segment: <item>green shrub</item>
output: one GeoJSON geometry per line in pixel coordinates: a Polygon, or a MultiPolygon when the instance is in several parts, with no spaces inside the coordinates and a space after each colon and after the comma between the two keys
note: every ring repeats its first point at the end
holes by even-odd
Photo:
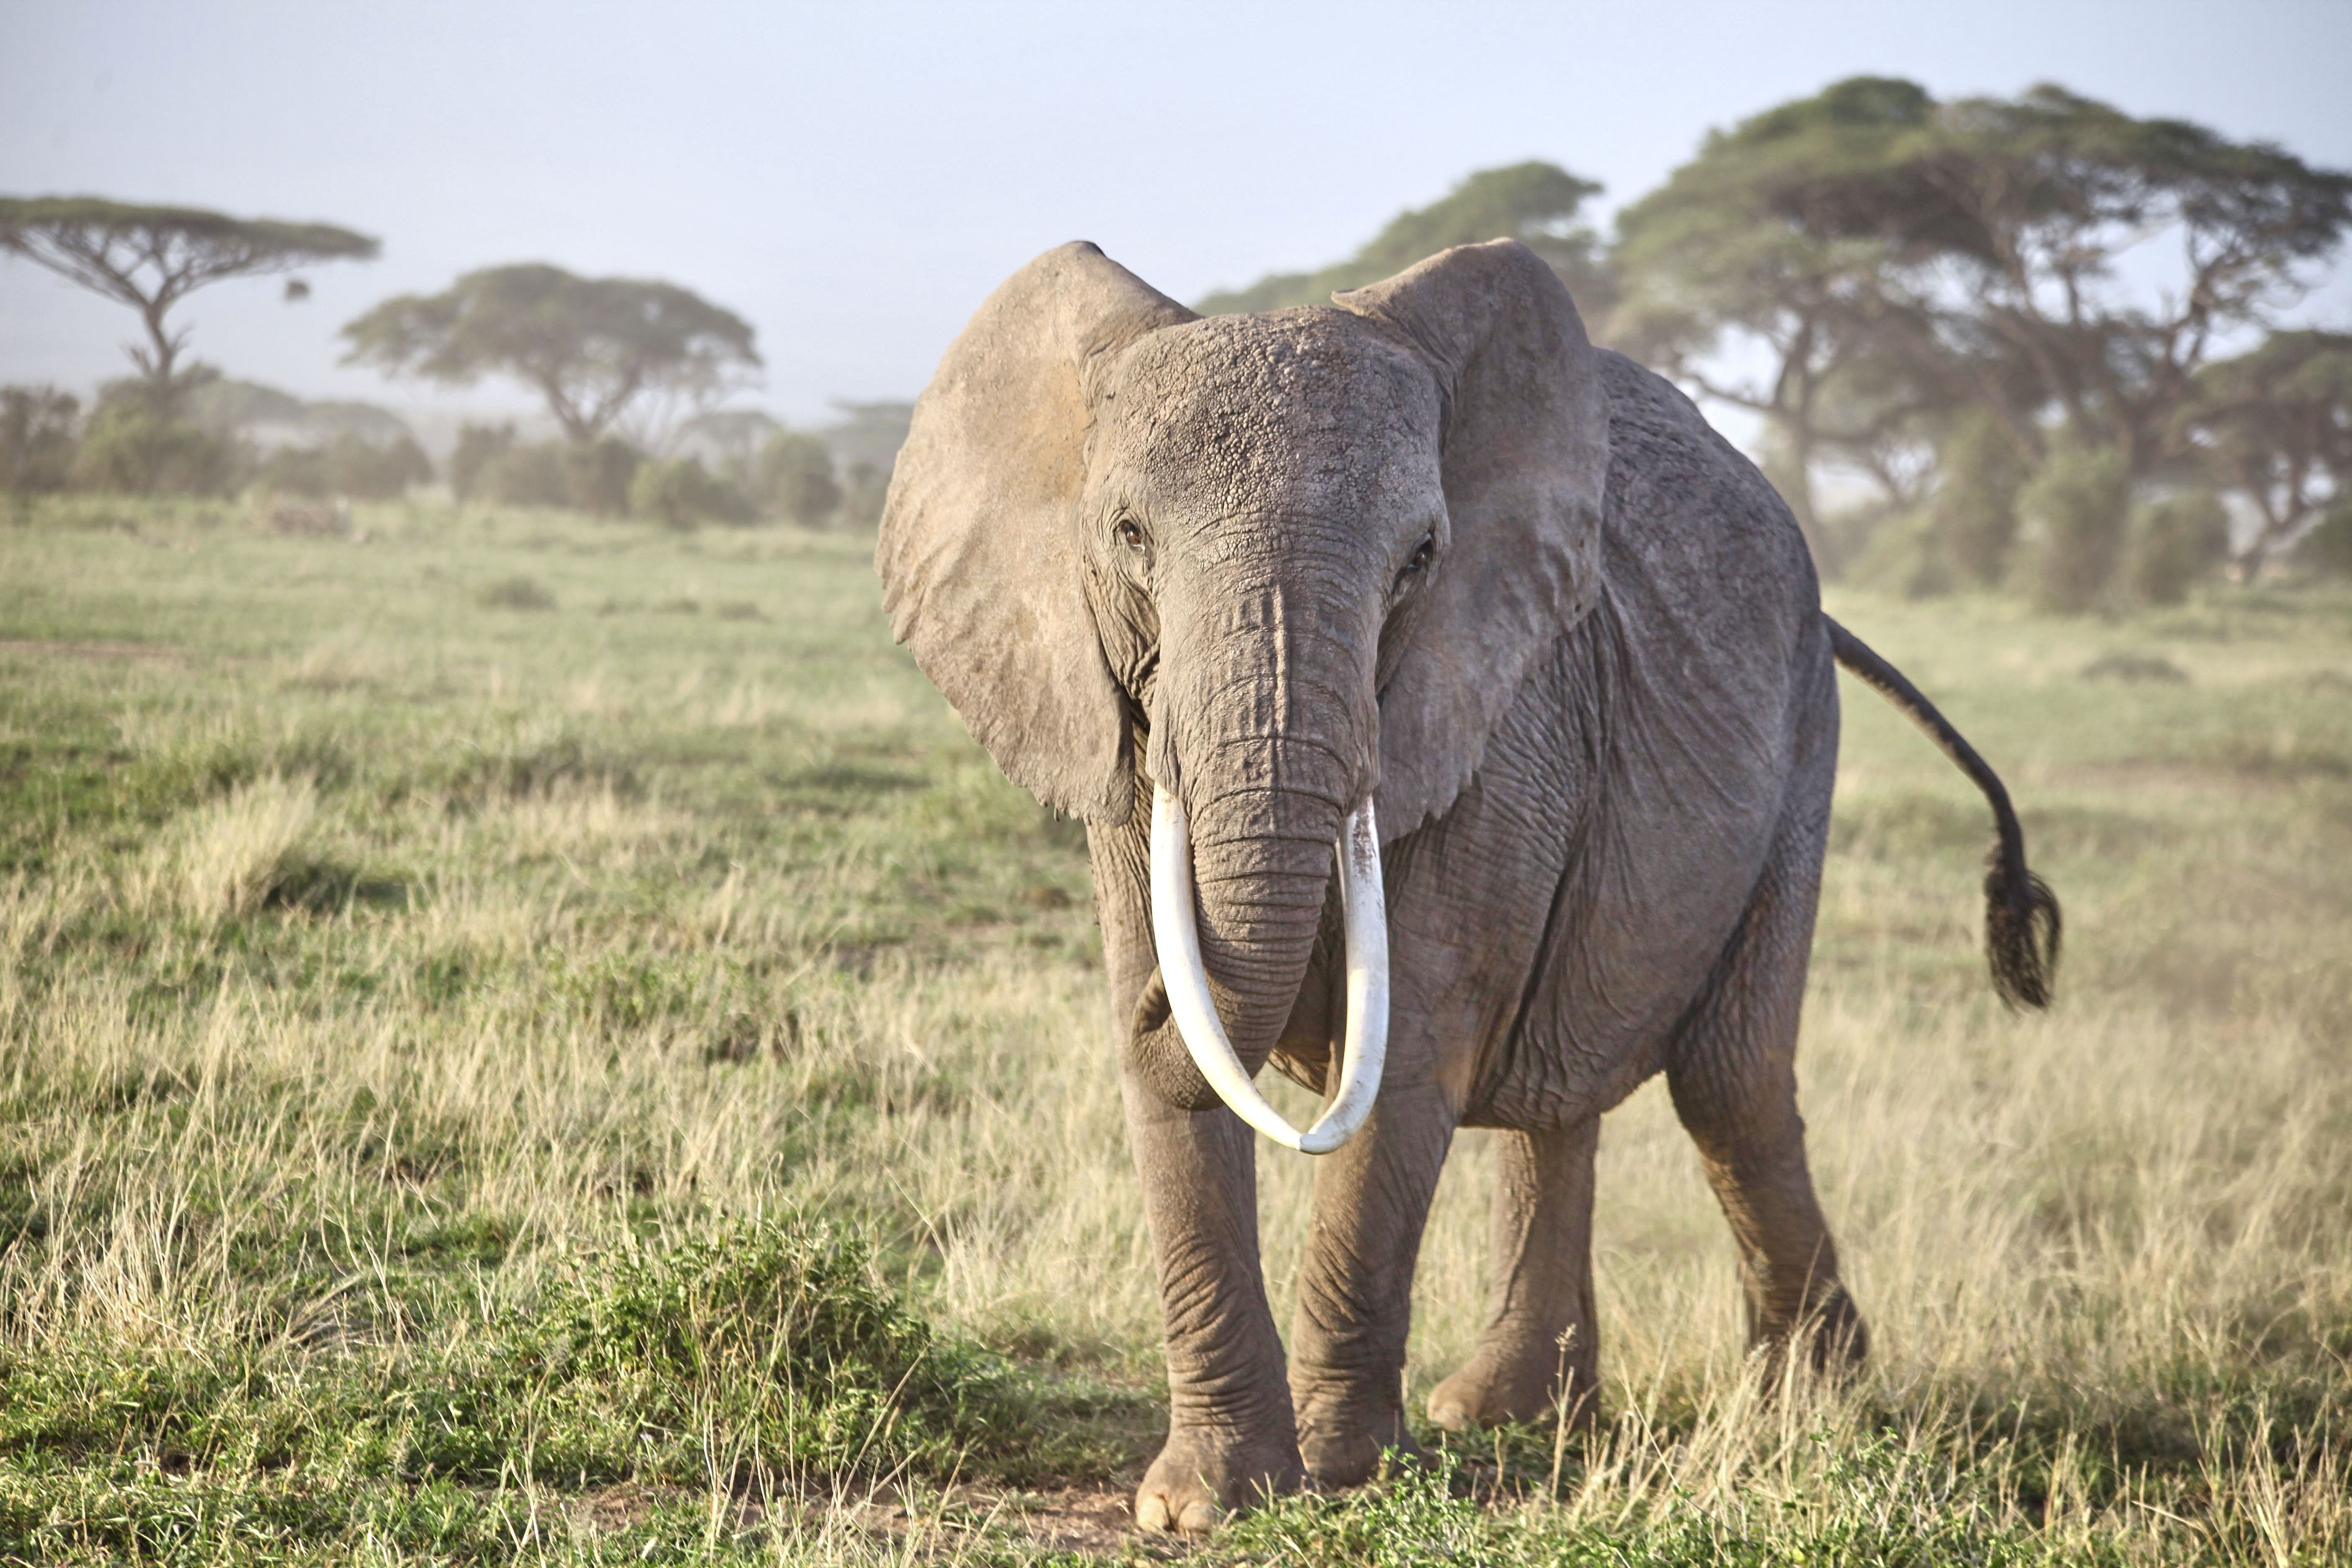
{"type": "Polygon", "coordinates": [[[493,426],[468,423],[462,426],[449,465],[450,484],[455,499],[461,503],[470,500],[480,491],[486,470],[501,456],[514,448],[516,433],[510,424],[493,426]]]}
{"type": "Polygon", "coordinates": [[[750,521],[752,510],[735,489],[711,475],[698,458],[692,457],[667,461],[646,461],[636,468],[628,491],[629,510],[635,514],[657,519],[674,529],[688,529],[703,521],[750,521]]]}
{"type": "Polygon", "coordinates": [[[2019,491],[2019,511],[2027,535],[2015,569],[2021,585],[2039,608],[2062,613],[2079,613],[2093,607],[2108,590],[2124,552],[2131,489],[2128,458],[2120,449],[2081,446],[2070,441],[2056,445],[2042,467],[2019,491]]]}
{"type": "Polygon", "coordinates": [[[2334,575],[2352,577],[2352,503],[2344,503],[2333,508],[2298,543],[2295,552],[2297,558],[2305,561],[2321,572],[2334,575]]]}
{"type": "Polygon", "coordinates": [[[882,515],[891,472],[891,468],[860,460],[850,464],[846,473],[841,511],[845,522],[850,527],[871,528],[877,526],[882,515]]]}
{"type": "Polygon", "coordinates": [[[571,443],[561,446],[568,504],[577,510],[599,516],[619,517],[628,513],[631,484],[644,458],[635,447],[615,437],[606,437],[591,443],[571,443]]]}
{"type": "Polygon", "coordinates": [[[1881,521],[1853,553],[1844,574],[1847,580],[1915,600],[1952,593],[1956,585],[1936,516],[1932,512],[1897,514],[1881,521]]]}
{"type": "Polygon", "coordinates": [[[2172,605],[2183,602],[2192,583],[2227,558],[2229,521],[2227,511],[2219,497],[2210,490],[2196,490],[2169,497],[2139,509],[2133,522],[2125,565],[2125,578],[2133,598],[2148,605],[2172,605]]]}
{"type": "Polygon", "coordinates": [[[552,441],[496,448],[494,435],[482,441],[479,466],[468,473],[467,494],[506,505],[569,508],[598,515],[621,516],[628,512],[631,482],[643,459],[633,447],[613,437],[584,444],[552,441]]]}
{"type": "Polygon", "coordinates": [[[432,464],[413,438],[404,437],[384,445],[372,442],[354,432],[345,430],[320,447],[280,447],[263,461],[257,479],[268,488],[315,499],[340,497],[366,500],[394,500],[414,486],[432,479],[432,464]]]}
{"type": "Polygon", "coordinates": [[[505,505],[562,508],[571,504],[563,444],[551,442],[507,447],[485,457],[469,489],[482,500],[505,505]]]}
{"type": "Polygon", "coordinates": [[[11,386],[0,389],[0,489],[17,495],[55,492],[65,488],[72,477],[79,405],[75,398],[51,386],[11,386]]]}
{"type": "Polygon", "coordinates": [[[260,460],[254,476],[257,484],[268,490],[308,499],[326,499],[337,493],[329,477],[326,450],[322,447],[288,446],[272,450],[260,460]]]}
{"type": "Polygon", "coordinates": [[[221,495],[234,489],[237,480],[241,454],[235,442],[146,402],[125,399],[102,404],[92,418],[73,466],[76,481],[88,488],[130,494],[221,495]]]}
{"type": "Polygon", "coordinates": [[[455,1381],[488,1420],[419,1429],[440,1472],[494,1476],[533,1433],[549,1472],[626,1473],[646,1457],[646,1433],[675,1434],[677,1479],[698,1479],[706,1434],[725,1452],[756,1453],[770,1465],[832,1473],[888,1469],[907,1462],[931,1475],[952,1474],[966,1449],[1023,1435],[1024,1414],[1010,1370],[984,1352],[939,1334],[878,1282],[866,1247],[822,1225],[751,1219],[668,1250],[598,1259],[554,1284],[531,1312],[512,1316],[490,1335],[478,1370],[455,1381]]]}
{"type": "Polygon", "coordinates": [[[529,576],[519,575],[499,580],[483,588],[478,595],[478,601],[488,607],[536,611],[550,610],[556,606],[556,599],[545,587],[529,576]]]}
{"type": "Polygon", "coordinates": [[[1963,585],[1992,587],[2003,580],[2017,535],[2019,495],[2025,470],[2014,445],[1995,419],[1980,410],[1969,410],[1958,419],[1937,452],[1938,482],[1930,509],[1937,544],[1950,572],[1963,585]]]}
{"type": "Polygon", "coordinates": [[[778,430],[761,449],[755,468],[754,485],[764,512],[808,526],[820,526],[832,519],[841,507],[844,494],[835,477],[831,451],[818,437],[797,432],[778,430]]]}
{"type": "Polygon", "coordinates": [[[338,437],[330,448],[330,467],[339,479],[339,493],[367,499],[395,499],[415,486],[430,482],[434,476],[431,461],[415,439],[404,437],[386,444],[371,443],[354,435],[338,437]]]}

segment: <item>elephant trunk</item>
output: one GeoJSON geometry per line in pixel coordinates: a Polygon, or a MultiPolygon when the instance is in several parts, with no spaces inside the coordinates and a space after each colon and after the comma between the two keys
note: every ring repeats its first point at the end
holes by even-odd
{"type": "Polygon", "coordinates": [[[1299,996],[1335,873],[1333,848],[1353,802],[1341,795],[1339,778],[1301,780],[1297,764],[1286,766],[1282,752],[1299,749],[1274,740],[1258,743],[1265,749],[1259,764],[1283,783],[1254,788],[1192,773],[1187,817],[1200,923],[1200,950],[1235,1049],[1254,1069],[1270,1052],[1299,996]]]}
{"type": "Polygon", "coordinates": [[[1241,599],[1245,632],[1211,645],[1228,654],[1270,654],[1265,660],[1217,659],[1217,675],[1203,680],[1205,666],[1167,668],[1172,728],[1154,727],[1156,794],[1152,841],[1155,928],[1163,981],[1190,1055],[1227,1105],[1283,1143],[1320,1153],[1344,1141],[1369,1110],[1386,1032],[1386,943],[1377,835],[1370,808],[1377,731],[1368,668],[1346,638],[1288,623],[1276,593],[1241,599]],[[1248,1079],[1270,1054],[1295,1006],[1310,962],[1336,873],[1348,921],[1349,1015],[1347,1055],[1332,1111],[1307,1134],[1297,1133],[1259,1098],[1248,1079]]]}

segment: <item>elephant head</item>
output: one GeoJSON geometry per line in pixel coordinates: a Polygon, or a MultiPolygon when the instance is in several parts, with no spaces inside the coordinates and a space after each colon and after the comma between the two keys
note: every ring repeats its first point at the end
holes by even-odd
{"type": "Polygon", "coordinates": [[[1453,249],[1327,307],[1202,319],[1081,242],[1043,255],[996,289],[957,339],[920,401],[894,475],[877,552],[894,629],[1008,776],[1053,807],[1115,826],[1136,807],[1139,764],[1151,787],[1154,934],[1167,1003],[1202,1079],[1247,1120],[1291,1147],[1336,1148],[1370,1109],[1386,1017],[1379,845],[1444,814],[1467,782],[1530,663],[1595,602],[1607,411],[1593,353],[1568,291],[1531,250],[1503,240],[1453,249]],[[1349,930],[1349,1041],[1331,1111],[1307,1134],[1291,1130],[1250,1085],[1297,1002],[1331,889],[1335,847],[1349,930]]]}

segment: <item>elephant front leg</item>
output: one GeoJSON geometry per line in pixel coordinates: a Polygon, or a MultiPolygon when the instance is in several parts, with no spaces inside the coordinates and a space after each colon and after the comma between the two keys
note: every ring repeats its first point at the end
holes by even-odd
{"type": "Polygon", "coordinates": [[[1292,1385],[1307,1470],[1319,1485],[1358,1485],[1375,1475],[1384,1447],[1418,1452],[1407,1426],[1402,1384],[1414,1269],[1424,1223],[1454,1127],[1454,1108],[1436,1085],[1383,1087],[1369,1122],[1352,1142],[1322,1159],[1317,1169],[1310,1238],[1294,1326],[1292,1385]]]}
{"type": "Polygon", "coordinates": [[[1297,1489],[1304,1479],[1283,1349],[1269,1310],[1259,1265],[1253,1133],[1228,1110],[1185,1111],[1170,1106],[1129,1071],[1122,1082],[1127,1113],[1154,1246],[1164,1310],[1171,1410],[1170,1435],[1136,1493],[1136,1520],[1142,1528],[1201,1531],[1264,1494],[1297,1489]]]}
{"type": "Polygon", "coordinates": [[[1578,1426],[1591,1423],[1596,1413],[1598,1351],[1591,1250],[1594,1173],[1600,1123],[1597,1116],[1549,1131],[1502,1132],[1492,1237],[1492,1313],[1473,1358],[1431,1393],[1428,1415],[1438,1426],[1454,1431],[1562,1415],[1578,1426]]]}

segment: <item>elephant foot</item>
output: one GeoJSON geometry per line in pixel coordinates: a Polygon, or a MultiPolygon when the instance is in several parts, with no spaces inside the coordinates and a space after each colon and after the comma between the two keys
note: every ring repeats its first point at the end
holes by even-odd
{"type": "Polygon", "coordinates": [[[1866,1323],[1843,1287],[1833,1287],[1793,1326],[1758,1333],[1756,1340],[1768,1385],[1778,1384],[1788,1373],[1790,1345],[1797,1346],[1802,1369],[1834,1381],[1859,1368],[1868,1358],[1870,1337],[1866,1323]]]}
{"type": "Polygon", "coordinates": [[[1860,1366],[1868,1358],[1870,1336],[1865,1321],[1842,1286],[1817,1308],[1806,1325],[1811,1363],[1815,1373],[1838,1374],[1860,1366]]]}
{"type": "MultiPolygon", "coordinates": [[[[1519,1353],[1483,1346],[1469,1363],[1440,1383],[1428,1398],[1427,1410],[1430,1420],[1441,1429],[1455,1432],[1521,1423],[1549,1422],[1558,1418],[1558,1386],[1562,1373],[1558,1351],[1547,1343],[1519,1353]]],[[[1567,1421],[1571,1427],[1581,1430],[1591,1426],[1597,1417],[1595,1369],[1572,1358],[1566,1366],[1567,1421]]]]}
{"type": "Polygon", "coordinates": [[[1135,1498],[1135,1520],[1141,1530],[1204,1533],[1234,1512],[1255,1505],[1266,1496],[1298,1490],[1306,1478],[1296,1446],[1282,1438],[1249,1440],[1227,1431],[1195,1428],[1171,1430],[1162,1449],[1149,1468],[1135,1498]]]}
{"type": "Polygon", "coordinates": [[[1384,1458],[1390,1456],[1418,1464],[1426,1455],[1409,1429],[1401,1408],[1391,1408],[1370,1419],[1302,1417],[1300,1445],[1307,1473],[1319,1489],[1337,1489],[1362,1485],[1378,1476],[1384,1458]]]}

